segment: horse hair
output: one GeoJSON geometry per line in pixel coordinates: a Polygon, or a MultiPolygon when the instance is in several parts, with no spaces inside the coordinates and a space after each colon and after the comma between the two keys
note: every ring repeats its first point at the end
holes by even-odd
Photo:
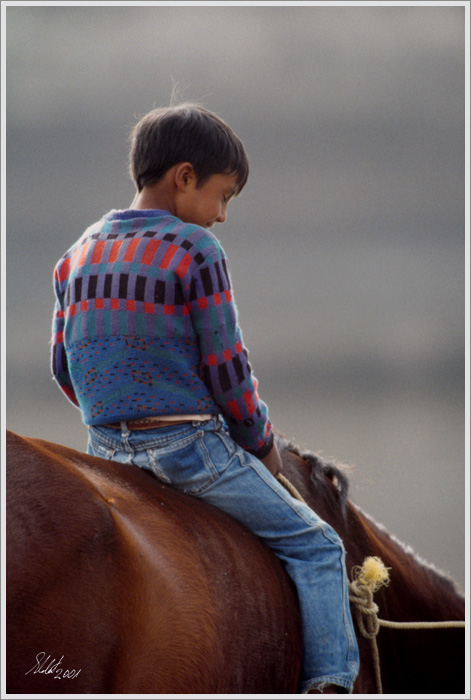
{"type": "Polygon", "coordinates": [[[281,435],[277,433],[276,437],[280,451],[286,450],[298,456],[307,462],[311,470],[311,481],[321,481],[326,478],[330,480],[337,490],[340,500],[342,511],[344,510],[348,496],[349,485],[349,481],[347,476],[339,466],[333,463],[324,461],[320,456],[310,451],[303,451],[297,444],[281,435]]]}

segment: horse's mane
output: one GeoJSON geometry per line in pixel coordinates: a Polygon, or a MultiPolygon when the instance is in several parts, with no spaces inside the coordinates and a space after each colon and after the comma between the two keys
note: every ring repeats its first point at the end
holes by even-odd
{"type": "MultiPolygon", "coordinates": [[[[317,487],[329,479],[336,488],[342,512],[345,516],[349,487],[349,480],[346,472],[350,467],[326,461],[316,453],[301,449],[299,445],[278,433],[275,436],[280,453],[287,451],[303,459],[310,466],[310,477],[317,487]]],[[[383,525],[375,520],[355,504],[356,511],[360,513],[363,518],[368,521],[409,557],[415,560],[419,567],[432,577],[436,583],[440,582],[444,586],[444,590],[462,597],[462,593],[459,586],[449,574],[420,556],[408,545],[404,543],[383,525]]]]}
{"type": "Polygon", "coordinates": [[[289,440],[282,435],[278,434],[276,436],[278,447],[281,453],[285,450],[298,456],[309,464],[311,472],[311,480],[319,482],[325,479],[330,480],[337,490],[340,500],[341,509],[344,510],[348,496],[349,486],[349,481],[345,471],[345,467],[332,462],[327,462],[319,455],[311,451],[303,450],[294,442],[289,440]]]}
{"type": "MultiPolygon", "coordinates": [[[[350,466],[326,461],[316,453],[302,449],[299,445],[279,433],[275,433],[275,437],[280,454],[287,451],[306,461],[310,468],[310,478],[318,488],[328,480],[335,486],[337,492],[339,504],[344,518],[346,513],[349,485],[347,473],[350,466]]],[[[378,529],[388,540],[408,557],[412,558],[423,571],[432,578],[437,586],[440,582],[444,590],[457,595],[462,598],[463,596],[459,586],[449,574],[421,557],[408,545],[404,543],[383,525],[375,520],[358,506],[355,503],[355,509],[361,516],[365,520],[378,529]]]]}
{"type": "Polygon", "coordinates": [[[386,526],[375,520],[359,506],[355,504],[355,508],[362,518],[370,523],[380,531],[385,538],[404,552],[406,556],[414,560],[421,569],[427,573],[427,575],[432,577],[434,585],[442,584],[444,588],[444,593],[448,592],[459,595],[461,599],[464,597],[459,585],[448,572],[440,568],[417,553],[412,546],[404,542],[394,534],[390,532],[386,526]]]}

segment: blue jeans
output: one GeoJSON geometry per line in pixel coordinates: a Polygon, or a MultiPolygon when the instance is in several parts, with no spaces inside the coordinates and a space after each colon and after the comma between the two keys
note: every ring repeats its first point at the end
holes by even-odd
{"type": "Polygon", "coordinates": [[[120,429],[97,426],[89,428],[88,453],[150,470],[161,480],[185,492],[196,496],[228,513],[264,540],[283,562],[296,587],[300,605],[303,633],[303,658],[300,689],[302,693],[331,683],[351,691],[359,668],[359,655],[350,612],[344,547],[336,532],[316,515],[308,506],[293,498],[259,460],[242,449],[233,441],[219,417],[203,423],[195,422],[154,429],[129,431],[125,422],[120,429]]]}

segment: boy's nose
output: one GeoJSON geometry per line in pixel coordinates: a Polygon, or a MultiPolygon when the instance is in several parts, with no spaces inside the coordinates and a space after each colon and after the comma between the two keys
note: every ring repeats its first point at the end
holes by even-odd
{"type": "Polygon", "coordinates": [[[226,210],[227,209],[223,209],[218,216],[216,220],[216,221],[220,223],[224,223],[225,222],[227,217],[226,210]]]}

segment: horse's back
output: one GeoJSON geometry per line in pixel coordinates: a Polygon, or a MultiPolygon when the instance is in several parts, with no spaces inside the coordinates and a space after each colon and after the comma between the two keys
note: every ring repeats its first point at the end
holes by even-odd
{"type": "Polygon", "coordinates": [[[299,616],[295,593],[281,563],[264,544],[227,515],[156,480],[153,476],[134,467],[108,462],[47,442],[9,435],[7,441],[7,688],[8,692],[65,693],[295,693],[301,652],[299,616]],[[74,677],[57,679],[52,671],[54,658],[64,670],[81,669],[74,677]]]}

